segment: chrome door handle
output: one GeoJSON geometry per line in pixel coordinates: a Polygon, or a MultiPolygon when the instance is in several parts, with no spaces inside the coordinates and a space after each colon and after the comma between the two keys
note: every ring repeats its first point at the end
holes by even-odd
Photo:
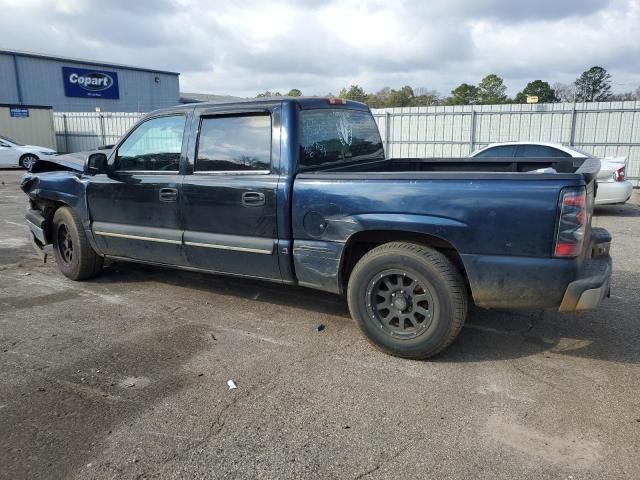
{"type": "Polygon", "coordinates": [[[265,194],[258,192],[246,192],[242,194],[242,204],[245,206],[260,206],[265,205],[265,194]]]}
{"type": "Polygon", "coordinates": [[[177,189],[171,188],[161,188],[159,191],[159,200],[163,202],[173,202],[177,201],[178,193],[177,189]]]}

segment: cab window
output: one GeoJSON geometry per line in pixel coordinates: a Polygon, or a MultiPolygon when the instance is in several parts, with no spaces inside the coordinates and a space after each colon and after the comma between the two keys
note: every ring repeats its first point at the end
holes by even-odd
{"type": "Polygon", "coordinates": [[[121,171],[152,171],[169,172],[178,171],[185,123],[185,115],[174,115],[147,120],[138,126],[118,148],[115,164],[115,169],[121,171]]]}
{"type": "Polygon", "coordinates": [[[333,166],[360,161],[384,160],[384,152],[382,142],[373,116],[367,111],[343,109],[316,109],[301,111],[300,156],[300,170],[307,170],[319,167],[333,166]]]}
{"type": "Polygon", "coordinates": [[[270,171],[271,161],[271,116],[267,114],[256,114],[206,117],[202,118],[195,165],[195,172],[209,172],[270,171]]]}

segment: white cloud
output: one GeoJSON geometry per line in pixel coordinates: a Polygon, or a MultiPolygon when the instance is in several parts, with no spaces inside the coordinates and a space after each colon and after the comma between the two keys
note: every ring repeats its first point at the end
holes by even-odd
{"type": "Polygon", "coordinates": [[[539,0],[532,2],[505,0],[435,0],[425,1],[303,0],[244,1],[150,0],[81,1],[0,0],[3,18],[12,20],[3,24],[0,45],[4,47],[181,71],[182,90],[249,96],[266,89],[284,91],[296,87],[308,94],[336,93],[341,87],[356,82],[373,91],[388,85],[396,88],[405,84],[436,89],[445,94],[461,82],[476,82],[492,71],[504,77],[512,95],[533,79],[570,82],[591,65],[600,65],[612,72],[615,91],[630,90],[640,83],[640,0],[539,0]]]}

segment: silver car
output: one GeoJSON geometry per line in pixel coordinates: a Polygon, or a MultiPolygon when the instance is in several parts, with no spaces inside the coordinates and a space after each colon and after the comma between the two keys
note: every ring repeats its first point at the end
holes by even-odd
{"type": "MultiPolygon", "coordinates": [[[[491,144],[474,152],[469,156],[477,158],[514,157],[527,158],[560,158],[564,157],[581,158],[589,158],[594,156],[575,148],[556,143],[538,142],[506,142],[491,144]]],[[[599,205],[619,204],[624,203],[631,197],[633,187],[631,183],[625,179],[626,157],[608,157],[601,159],[601,169],[597,178],[598,187],[595,203],[599,205]]]]}
{"type": "Polygon", "coordinates": [[[0,168],[15,167],[20,167],[29,170],[36,161],[41,158],[46,158],[56,154],[56,151],[46,147],[31,145],[24,145],[8,137],[0,135],[0,168]]]}

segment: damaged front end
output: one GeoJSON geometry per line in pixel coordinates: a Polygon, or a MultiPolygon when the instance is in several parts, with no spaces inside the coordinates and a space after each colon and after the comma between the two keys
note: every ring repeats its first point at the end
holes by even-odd
{"type": "Polygon", "coordinates": [[[51,243],[52,239],[50,234],[51,226],[47,219],[51,219],[56,208],[57,204],[41,197],[40,178],[37,174],[32,172],[25,175],[22,181],[21,186],[22,190],[26,193],[29,198],[29,208],[25,216],[26,223],[30,230],[30,239],[36,253],[45,263],[48,255],[52,253],[51,243]]]}
{"type": "Polygon", "coordinates": [[[86,218],[86,205],[85,200],[86,182],[82,178],[88,156],[92,152],[83,152],[69,155],[56,156],[45,159],[39,159],[24,176],[21,183],[21,188],[29,199],[29,208],[25,216],[26,223],[30,230],[31,241],[38,256],[46,262],[47,256],[52,253],[52,222],[54,213],[60,206],[65,205],[72,207],[86,218]]]}
{"type": "Polygon", "coordinates": [[[85,171],[88,158],[91,154],[96,152],[88,151],[90,152],[80,152],[63,155],[57,155],[46,158],[38,159],[30,169],[30,173],[40,173],[54,171],[62,171],[83,172],[85,171]]]}

